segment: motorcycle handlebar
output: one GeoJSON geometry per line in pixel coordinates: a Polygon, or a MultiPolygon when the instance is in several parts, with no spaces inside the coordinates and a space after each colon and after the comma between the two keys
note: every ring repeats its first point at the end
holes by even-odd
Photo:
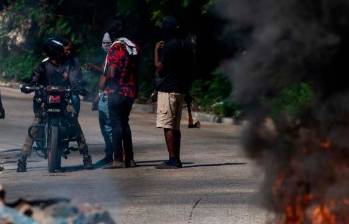
{"type": "Polygon", "coordinates": [[[59,91],[64,92],[62,91],[67,92],[69,92],[67,93],[71,92],[71,88],[67,88],[59,86],[48,86],[44,89],[46,89],[46,91],[59,91]]]}
{"type": "Polygon", "coordinates": [[[45,87],[41,85],[37,86],[32,86],[24,84],[21,84],[20,86],[20,90],[25,93],[30,93],[34,91],[46,90],[47,91],[60,91],[71,92],[71,90],[70,88],[66,88],[57,86],[49,86],[45,87]]]}
{"type": "Polygon", "coordinates": [[[35,91],[38,91],[44,87],[40,86],[32,86],[24,84],[21,84],[20,87],[20,91],[27,94],[35,91]]]}

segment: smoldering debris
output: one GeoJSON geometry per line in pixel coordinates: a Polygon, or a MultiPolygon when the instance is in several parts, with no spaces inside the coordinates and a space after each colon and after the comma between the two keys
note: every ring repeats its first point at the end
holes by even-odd
{"type": "Polygon", "coordinates": [[[108,224],[115,224],[108,211],[105,210],[99,207],[95,207],[89,204],[83,204],[75,205],[70,202],[70,200],[64,199],[33,200],[20,199],[11,203],[5,201],[6,192],[0,185],[0,224],[10,224],[14,223],[31,224],[46,224],[69,223],[91,224],[95,223],[108,224]]]}

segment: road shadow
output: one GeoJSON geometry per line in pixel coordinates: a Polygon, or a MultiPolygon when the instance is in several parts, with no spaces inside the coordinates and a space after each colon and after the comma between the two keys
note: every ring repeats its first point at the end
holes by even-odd
{"type": "MultiPolygon", "coordinates": [[[[136,161],[136,167],[154,167],[158,165],[163,162],[165,161],[163,160],[152,160],[148,161],[136,161]]],[[[113,164],[105,165],[96,165],[95,163],[94,168],[97,169],[121,169],[123,168],[113,166],[113,164]]],[[[185,164],[194,164],[190,162],[185,162],[187,163],[182,163],[185,164]]]]}
{"type": "MultiPolygon", "coordinates": [[[[228,166],[232,166],[245,165],[248,163],[224,163],[206,164],[195,164],[191,162],[184,162],[182,163],[183,167],[181,168],[189,168],[206,167],[213,167],[228,166]]],[[[159,163],[153,163],[149,164],[145,163],[140,163],[136,161],[137,165],[136,167],[155,167],[159,165],[161,164],[159,163]]],[[[164,161],[160,161],[158,162],[162,162],[164,161]]],[[[110,168],[109,168],[107,169],[112,169],[110,168]]]]}
{"type": "MultiPolygon", "coordinates": [[[[247,163],[240,162],[222,163],[204,164],[195,164],[192,162],[183,162],[183,167],[181,168],[187,168],[206,167],[214,167],[227,166],[231,166],[246,165],[247,163]]],[[[137,166],[135,167],[155,167],[162,163],[165,160],[151,160],[149,161],[136,161],[137,166]]],[[[110,165],[108,166],[100,167],[98,168],[107,169],[119,169],[110,165]]]]}
{"type": "MultiPolygon", "coordinates": [[[[210,167],[227,166],[245,165],[248,163],[238,162],[223,163],[205,164],[195,164],[192,162],[183,162],[183,168],[187,168],[204,167],[210,167]]],[[[152,160],[148,161],[136,161],[137,165],[137,167],[157,166],[160,163],[164,162],[164,160],[152,160]]]]}
{"type": "MultiPolygon", "coordinates": [[[[4,160],[3,163],[4,164],[15,164],[19,161],[17,160],[13,160],[12,158],[8,158],[4,157],[6,158],[0,158],[4,160]]],[[[37,160],[28,160],[27,163],[38,163],[43,161],[37,160]]]]}
{"type": "MultiPolygon", "coordinates": [[[[165,161],[163,160],[151,160],[149,161],[136,161],[137,166],[135,167],[154,167],[159,165],[163,162],[165,161]]],[[[183,165],[190,165],[194,163],[191,162],[183,162],[183,165]]]]}
{"type": "Polygon", "coordinates": [[[208,164],[197,164],[186,166],[184,162],[183,164],[184,166],[181,168],[189,168],[204,167],[212,167],[227,166],[234,166],[241,165],[245,165],[248,163],[224,163],[208,164]]]}
{"type": "Polygon", "coordinates": [[[2,164],[16,164],[17,162],[17,160],[7,160],[10,158],[1,158],[6,160],[2,162],[4,163],[2,164]]]}
{"type": "Polygon", "coordinates": [[[4,153],[15,152],[19,152],[22,150],[19,148],[17,149],[9,149],[3,150],[0,152],[4,153]]]}
{"type": "Polygon", "coordinates": [[[138,165],[139,164],[154,163],[159,163],[165,161],[163,160],[151,160],[147,161],[136,161],[138,165]]]}
{"type": "MultiPolygon", "coordinates": [[[[47,173],[53,176],[59,176],[59,174],[62,174],[72,172],[76,172],[85,170],[83,166],[84,165],[78,165],[76,166],[69,166],[61,167],[61,168],[56,170],[56,171],[51,173],[49,172],[47,173]]],[[[34,167],[29,167],[27,168],[27,172],[36,171],[46,170],[48,169],[47,166],[38,166],[34,167]]],[[[11,171],[15,171],[18,169],[14,168],[8,168],[6,170],[11,171]]]]}
{"type": "Polygon", "coordinates": [[[61,167],[61,169],[57,172],[60,173],[76,172],[80,171],[85,170],[84,166],[82,165],[75,165],[73,166],[67,166],[61,167]]]}

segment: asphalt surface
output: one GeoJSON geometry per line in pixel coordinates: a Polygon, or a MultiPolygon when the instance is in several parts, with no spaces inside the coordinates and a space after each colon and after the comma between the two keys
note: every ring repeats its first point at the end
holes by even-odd
{"type": "MultiPolygon", "coordinates": [[[[33,153],[28,162],[28,173],[16,173],[16,156],[24,140],[25,135],[32,119],[31,96],[22,94],[16,89],[0,88],[7,116],[5,120],[0,120],[0,157],[4,162],[5,170],[0,173],[0,182],[7,191],[7,197],[9,201],[23,197],[29,199],[41,199],[62,197],[72,199],[74,203],[89,203],[107,208],[117,223],[186,224],[205,223],[210,224],[239,223],[243,224],[260,223],[266,223],[266,213],[260,206],[261,196],[257,192],[263,178],[263,173],[255,164],[244,155],[240,145],[242,127],[217,124],[203,123],[201,129],[187,129],[185,119],[182,124],[182,159],[185,168],[176,170],[157,170],[154,166],[162,162],[167,156],[162,129],[155,129],[155,114],[135,110],[131,115],[131,126],[133,134],[135,157],[138,167],[126,169],[107,169],[97,168],[93,170],[82,170],[82,157],[77,153],[72,154],[67,160],[63,160],[63,166],[67,168],[67,172],[51,174],[47,172],[47,161],[33,153]]],[[[100,132],[96,112],[90,112],[90,104],[83,102],[80,120],[94,162],[102,158],[104,146],[100,132]]]]}

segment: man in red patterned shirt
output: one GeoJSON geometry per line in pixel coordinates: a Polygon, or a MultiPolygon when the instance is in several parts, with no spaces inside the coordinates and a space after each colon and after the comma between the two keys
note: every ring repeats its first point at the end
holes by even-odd
{"type": "MultiPolygon", "coordinates": [[[[130,40],[124,37],[116,39],[110,48],[106,57],[106,62],[104,72],[100,79],[100,89],[108,98],[108,105],[110,116],[112,131],[112,137],[114,156],[114,162],[113,166],[119,168],[133,167],[136,166],[134,159],[131,130],[129,124],[129,117],[134,100],[137,95],[137,62],[138,50],[135,44],[130,40]],[[124,150],[124,162],[122,156],[124,150]]],[[[120,27],[122,23],[117,23],[118,27],[112,29],[120,36],[122,30],[120,27]]],[[[111,36],[114,36],[112,32],[110,32],[111,36]]]]}

